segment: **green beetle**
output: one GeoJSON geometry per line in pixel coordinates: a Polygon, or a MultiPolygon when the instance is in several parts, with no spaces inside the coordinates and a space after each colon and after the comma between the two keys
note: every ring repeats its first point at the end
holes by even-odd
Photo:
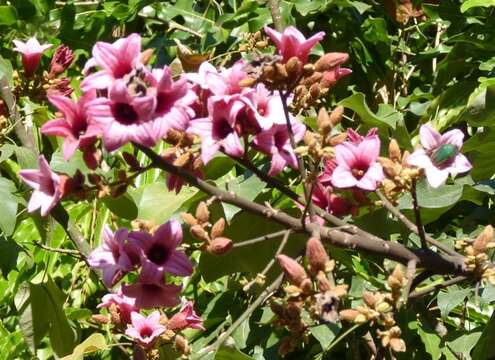
{"type": "Polygon", "coordinates": [[[451,144],[443,144],[434,151],[431,157],[433,163],[438,166],[443,165],[454,158],[458,153],[458,149],[455,145],[451,144]]]}

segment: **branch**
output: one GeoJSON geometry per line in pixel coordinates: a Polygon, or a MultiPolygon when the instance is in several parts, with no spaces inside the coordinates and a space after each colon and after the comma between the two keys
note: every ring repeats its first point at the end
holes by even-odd
{"type": "Polygon", "coordinates": [[[270,11],[275,29],[280,32],[282,32],[284,28],[283,18],[282,18],[280,10],[279,1],[280,0],[267,0],[268,7],[270,11]]]}
{"type": "Polygon", "coordinates": [[[409,300],[417,299],[418,298],[435,291],[439,289],[448,287],[455,284],[462,282],[468,279],[470,279],[466,276],[460,276],[453,278],[444,282],[440,284],[434,285],[414,292],[409,295],[409,300]]]}
{"type": "Polygon", "coordinates": [[[416,219],[416,223],[418,232],[417,232],[421,242],[421,247],[425,249],[427,248],[427,245],[425,237],[425,232],[424,228],[422,224],[420,210],[417,198],[416,183],[416,179],[412,179],[412,187],[411,191],[413,200],[413,207],[416,219]]]}
{"type": "Polygon", "coordinates": [[[282,230],[273,233],[247,240],[237,243],[233,243],[233,248],[237,248],[254,244],[261,242],[263,242],[266,240],[277,238],[283,235],[288,231],[286,230],[282,230]]]}
{"type": "MultiPolygon", "coordinates": [[[[380,199],[387,210],[399,220],[411,231],[417,234],[419,234],[418,227],[396,208],[385,196],[381,191],[377,189],[376,193],[380,199]]],[[[429,235],[425,234],[425,240],[432,245],[452,256],[462,256],[459,254],[448,246],[436,240],[429,235]]]]}
{"type": "Polygon", "coordinates": [[[438,274],[468,274],[464,269],[464,263],[462,258],[456,257],[444,256],[427,249],[409,249],[403,245],[395,242],[386,241],[362,231],[358,231],[356,227],[348,226],[343,229],[335,228],[321,227],[317,224],[309,224],[303,225],[299,219],[292,217],[281,211],[275,210],[241,197],[234,193],[222,190],[200,179],[184,169],[175,166],[161,157],[151,149],[138,144],[133,145],[139,149],[148,156],[156,167],[180,177],[191,185],[225,203],[230,204],[247,211],[272,220],[294,231],[311,235],[314,231],[318,231],[322,240],[328,242],[333,246],[361,251],[377,255],[406,264],[411,260],[415,260],[418,267],[429,269],[438,274]]]}

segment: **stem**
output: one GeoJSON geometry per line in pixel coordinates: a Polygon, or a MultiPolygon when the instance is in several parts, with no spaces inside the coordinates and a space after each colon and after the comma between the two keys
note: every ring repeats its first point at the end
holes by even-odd
{"type": "Polygon", "coordinates": [[[268,7],[270,11],[275,29],[280,32],[282,32],[284,28],[284,24],[283,19],[281,15],[279,3],[279,0],[267,0],[268,7]]]}
{"type": "Polygon", "coordinates": [[[417,233],[420,238],[421,242],[421,246],[423,249],[427,249],[427,245],[425,237],[425,232],[424,228],[422,224],[420,210],[418,203],[417,197],[416,186],[416,179],[412,180],[412,186],[411,190],[413,201],[413,206],[416,219],[417,231],[418,229],[417,233]]]}
{"type": "Polygon", "coordinates": [[[423,296],[435,291],[439,289],[445,288],[450,286],[464,281],[468,279],[468,277],[466,276],[460,276],[453,278],[444,282],[440,284],[437,284],[414,292],[409,295],[409,300],[416,299],[423,296]]]}
{"type": "Polygon", "coordinates": [[[277,232],[276,232],[262,236],[236,243],[233,244],[233,248],[237,248],[254,244],[261,242],[263,242],[266,240],[277,238],[283,235],[288,231],[286,230],[282,230],[277,232]]]}

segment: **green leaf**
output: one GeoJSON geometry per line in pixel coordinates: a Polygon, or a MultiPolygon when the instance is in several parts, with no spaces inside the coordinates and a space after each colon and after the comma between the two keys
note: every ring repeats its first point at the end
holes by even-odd
{"type": "Polygon", "coordinates": [[[420,337],[424,344],[426,352],[431,356],[431,360],[436,360],[440,359],[441,355],[441,345],[440,347],[441,340],[439,336],[432,330],[426,329],[422,327],[418,327],[417,331],[420,337]]]}
{"type": "Polygon", "coordinates": [[[457,306],[463,302],[466,297],[471,293],[471,289],[467,289],[453,290],[449,289],[449,291],[444,292],[440,292],[438,295],[437,301],[442,317],[447,317],[452,310],[457,306]]]}
{"type": "Polygon", "coordinates": [[[234,344],[228,344],[228,340],[217,352],[214,358],[216,360],[253,360],[253,358],[243,353],[237,349],[235,348],[234,344]]]}
{"type": "MultiPolygon", "coordinates": [[[[251,201],[255,199],[259,194],[265,186],[265,183],[256,176],[252,175],[246,177],[246,174],[238,177],[223,184],[219,183],[218,186],[226,188],[224,190],[235,192],[238,196],[246,199],[251,201]]],[[[237,213],[241,210],[233,205],[222,203],[224,210],[226,219],[229,220],[237,213]]]]}
{"type": "Polygon", "coordinates": [[[481,332],[474,332],[469,334],[463,334],[455,339],[447,342],[447,344],[451,351],[457,354],[461,354],[465,360],[471,359],[470,353],[471,351],[478,341],[481,335],[481,332]]]}
{"type": "Polygon", "coordinates": [[[16,267],[19,252],[23,249],[11,238],[6,238],[2,236],[0,239],[0,268],[4,277],[7,278],[9,272],[16,267]]]}
{"type": "Polygon", "coordinates": [[[342,328],[334,324],[321,324],[321,325],[310,327],[310,331],[313,336],[317,339],[323,349],[328,348],[331,344],[342,328]]]}
{"type": "Polygon", "coordinates": [[[0,6],[0,25],[11,25],[17,22],[17,16],[16,11],[14,7],[9,5],[3,5],[5,6],[0,6]]]}
{"type": "Polygon", "coordinates": [[[17,211],[18,207],[18,198],[12,194],[16,192],[16,188],[13,182],[4,178],[0,178],[0,199],[2,199],[2,205],[0,208],[0,228],[4,234],[8,236],[12,234],[15,228],[17,211]]]}
{"type": "Polygon", "coordinates": [[[482,334],[480,338],[474,348],[472,355],[472,360],[487,360],[495,358],[495,348],[493,345],[495,342],[495,311],[483,330],[482,334]]]}
{"type": "Polygon", "coordinates": [[[429,208],[441,208],[449,206],[456,203],[461,197],[463,192],[463,185],[459,184],[449,185],[444,185],[438,188],[433,188],[428,185],[426,181],[420,181],[417,186],[417,192],[418,202],[420,207],[429,208]]]}
{"type": "Polygon", "coordinates": [[[370,127],[377,127],[381,128],[388,127],[392,129],[395,129],[397,118],[389,116],[380,117],[376,115],[371,111],[366,103],[365,95],[362,93],[356,93],[340,101],[339,105],[352,110],[359,115],[362,120],[364,124],[370,127]]]}
{"type": "Polygon", "coordinates": [[[80,344],[76,346],[71,354],[64,357],[60,360],[82,360],[86,354],[102,350],[105,350],[108,346],[105,337],[101,334],[95,333],[91,335],[80,344]]]}
{"type": "Polygon", "coordinates": [[[249,318],[239,325],[239,327],[233,332],[232,337],[236,344],[239,349],[243,349],[247,347],[247,342],[250,332],[250,322],[249,318]]]}
{"type": "Polygon", "coordinates": [[[462,13],[463,13],[472,8],[477,7],[490,7],[495,6],[495,0],[467,0],[462,4],[460,9],[462,13]]]}
{"type": "Polygon", "coordinates": [[[125,219],[132,220],[136,219],[138,215],[138,209],[132,198],[129,194],[126,193],[116,198],[109,196],[105,196],[102,200],[105,205],[111,212],[120,217],[125,219]]]}

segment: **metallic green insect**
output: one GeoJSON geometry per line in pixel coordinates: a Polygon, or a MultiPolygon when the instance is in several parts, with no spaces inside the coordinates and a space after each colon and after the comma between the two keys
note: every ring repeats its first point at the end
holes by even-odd
{"type": "Polygon", "coordinates": [[[433,152],[431,158],[434,164],[438,166],[443,165],[454,158],[458,153],[458,149],[455,145],[451,144],[443,144],[433,152]]]}

